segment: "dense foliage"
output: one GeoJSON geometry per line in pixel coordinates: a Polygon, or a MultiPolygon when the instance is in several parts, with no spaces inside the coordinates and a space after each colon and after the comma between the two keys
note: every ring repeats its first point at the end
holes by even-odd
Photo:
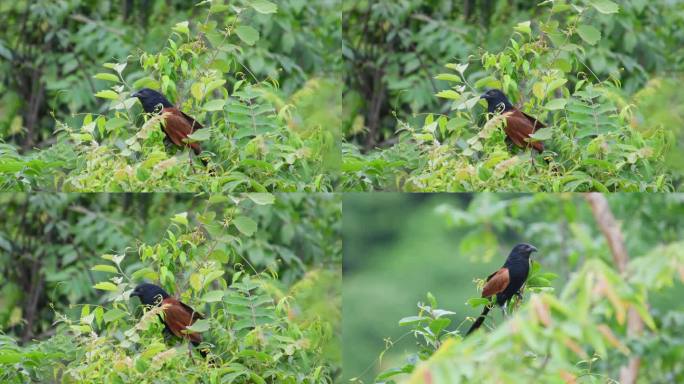
{"type": "Polygon", "coordinates": [[[310,3],[294,0],[275,3],[262,0],[243,0],[227,4],[221,1],[183,2],[155,1],[141,3],[106,1],[94,8],[89,0],[2,3],[0,10],[9,15],[15,32],[0,38],[0,54],[6,57],[3,67],[0,137],[7,142],[0,147],[0,188],[7,190],[130,191],[306,191],[331,191],[340,153],[338,127],[341,116],[341,102],[338,90],[340,62],[337,0],[310,3]],[[210,167],[189,160],[187,151],[165,145],[159,119],[141,115],[141,108],[131,94],[144,86],[156,89],[207,127],[190,136],[192,140],[201,142],[210,167]]]}
{"type": "Polygon", "coordinates": [[[675,83],[681,81],[684,7],[666,2],[624,1],[619,4],[606,0],[524,2],[479,3],[440,1],[428,5],[421,1],[408,0],[396,2],[360,2],[350,5],[345,20],[346,91],[344,96],[347,119],[344,124],[347,143],[343,147],[343,188],[350,190],[463,191],[483,190],[528,191],[667,191],[678,187],[681,168],[675,161],[682,134],[679,128],[684,112],[675,83]],[[547,150],[539,157],[522,150],[507,148],[498,118],[486,124],[484,102],[477,97],[487,88],[501,88],[518,107],[546,122],[549,128],[538,131],[532,139],[545,141],[547,150]]]}
{"type": "Polygon", "coordinates": [[[217,195],[207,198],[164,194],[142,195],[4,195],[1,200],[10,214],[0,230],[2,302],[0,348],[0,382],[130,382],[134,381],[252,383],[331,383],[340,372],[340,271],[341,245],[339,226],[342,205],[335,195],[253,194],[238,196],[217,195]],[[156,282],[207,317],[193,325],[193,329],[204,334],[204,345],[210,352],[207,360],[188,349],[187,343],[162,337],[163,326],[158,322],[155,309],[144,310],[136,299],[128,300],[132,288],[141,281],[156,282]]]}
{"type": "Polygon", "coordinates": [[[482,193],[470,196],[451,197],[440,195],[418,198],[392,194],[385,198],[345,197],[345,229],[348,213],[357,220],[382,205],[385,213],[374,231],[345,233],[345,256],[344,307],[360,317],[345,322],[345,376],[358,382],[454,383],[459,382],[600,382],[618,380],[620,371],[631,359],[640,359],[637,382],[678,382],[684,378],[682,331],[684,307],[679,299],[684,287],[682,240],[682,195],[611,194],[606,196],[622,232],[629,259],[622,273],[584,195],[570,194],[507,195],[482,193]],[[496,308],[483,329],[464,339],[463,335],[484,304],[476,288],[483,278],[500,266],[511,245],[522,241],[531,242],[541,251],[533,256],[535,263],[522,303],[512,309],[514,315],[505,320],[496,308]],[[633,310],[643,326],[636,333],[628,329],[633,310]],[[375,357],[364,354],[369,345],[375,345],[375,357]],[[418,314],[409,300],[420,300],[418,314]],[[395,292],[401,300],[386,297],[388,291],[395,292]],[[394,312],[393,326],[385,311],[394,312]],[[396,306],[404,308],[397,316],[396,306]],[[362,352],[365,360],[357,357],[362,352]]]}

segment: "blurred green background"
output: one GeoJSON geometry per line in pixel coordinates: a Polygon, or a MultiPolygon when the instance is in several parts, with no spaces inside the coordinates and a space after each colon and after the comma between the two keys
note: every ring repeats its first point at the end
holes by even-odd
{"type": "MultiPolygon", "coordinates": [[[[400,366],[416,349],[414,338],[410,334],[396,342],[410,330],[397,325],[401,318],[418,314],[417,301],[426,302],[426,293],[431,292],[436,298],[440,308],[456,312],[448,329],[453,330],[468,316],[476,316],[480,311],[464,304],[468,298],[478,296],[474,280],[483,278],[501,266],[512,246],[519,242],[530,242],[541,250],[532,257],[542,264],[542,269],[560,275],[553,283],[558,289],[564,285],[569,275],[588,259],[598,257],[612,265],[612,259],[603,237],[596,225],[588,205],[582,194],[414,194],[376,193],[372,194],[345,194],[343,201],[343,338],[343,375],[345,379],[359,377],[365,382],[371,382],[378,373],[387,368],[400,366]],[[377,359],[385,347],[386,337],[397,343],[384,354],[381,364],[377,359]]],[[[616,217],[620,221],[631,259],[644,255],[658,245],[680,240],[684,234],[680,219],[684,213],[684,196],[677,194],[611,194],[606,196],[616,217]]],[[[656,318],[684,310],[684,303],[679,299],[684,291],[680,282],[649,297],[652,313],[656,318]]],[[[496,309],[494,325],[500,322],[501,312],[496,309]]],[[[464,333],[471,323],[466,321],[459,329],[464,333]]]]}

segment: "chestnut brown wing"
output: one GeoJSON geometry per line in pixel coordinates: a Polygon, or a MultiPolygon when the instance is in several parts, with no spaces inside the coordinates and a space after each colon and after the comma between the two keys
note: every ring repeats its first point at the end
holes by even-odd
{"type": "Polygon", "coordinates": [[[161,111],[164,118],[163,128],[165,133],[174,144],[178,146],[190,146],[196,154],[202,153],[199,143],[195,142],[191,143],[186,143],[185,140],[193,131],[191,124],[186,118],[182,112],[175,108],[165,108],[161,111]]]}
{"type": "Polygon", "coordinates": [[[510,277],[508,268],[501,268],[496,272],[492,274],[488,277],[485,285],[482,292],[482,297],[489,297],[493,295],[497,294],[505,290],[509,283],[510,277]]]}
{"type": "Polygon", "coordinates": [[[191,127],[193,132],[197,130],[198,129],[200,129],[204,128],[203,125],[198,122],[192,117],[181,111],[180,110],[181,113],[186,119],[189,123],[191,127]]]}
{"type": "Polygon", "coordinates": [[[194,323],[195,319],[193,312],[186,309],[190,307],[171,297],[168,297],[161,302],[164,312],[164,321],[171,332],[177,337],[189,339],[194,344],[200,344],[202,340],[201,334],[195,332],[191,333],[183,333],[182,331],[194,323]]]}
{"type": "Polygon", "coordinates": [[[504,113],[506,120],[506,125],[504,128],[505,133],[513,143],[519,147],[524,148],[531,146],[532,147],[540,152],[542,152],[544,148],[543,143],[538,141],[536,142],[528,142],[526,139],[534,132],[535,128],[533,124],[523,113],[518,110],[514,110],[509,112],[504,113]]]}
{"type": "Polygon", "coordinates": [[[534,117],[522,111],[519,111],[533,124],[534,132],[537,132],[535,131],[542,128],[546,128],[546,125],[539,121],[534,117]]]}

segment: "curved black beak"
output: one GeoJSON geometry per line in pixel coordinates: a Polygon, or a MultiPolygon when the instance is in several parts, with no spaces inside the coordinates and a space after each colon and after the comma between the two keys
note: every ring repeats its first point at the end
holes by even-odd
{"type": "Polygon", "coordinates": [[[482,93],[484,94],[480,95],[480,99],[487,99],[486,94],[487,93],[482,93]]]}
{"type": "Polygon", "coordinates": [[[538,252],[538,249],[535,247],[531,245],[529,246],[530,248],[530,252],[538,252]]]}
{"type": "Polygon", "coordinates": [[[131,94],[131,97],[140,97],[140,92],[133,92],[135,93],[131,94]]]}

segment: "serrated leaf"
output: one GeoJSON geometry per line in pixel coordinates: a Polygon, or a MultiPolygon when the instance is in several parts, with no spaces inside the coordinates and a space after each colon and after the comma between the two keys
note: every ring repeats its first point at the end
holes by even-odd
{"type": "Polygon", "coordinates": [[[257,229],[257,223],[252,219],[248,217],[244,216],[238,216],[232,222],[238,230],[243,234],[249,236],[253,235],[257,229]]]}

